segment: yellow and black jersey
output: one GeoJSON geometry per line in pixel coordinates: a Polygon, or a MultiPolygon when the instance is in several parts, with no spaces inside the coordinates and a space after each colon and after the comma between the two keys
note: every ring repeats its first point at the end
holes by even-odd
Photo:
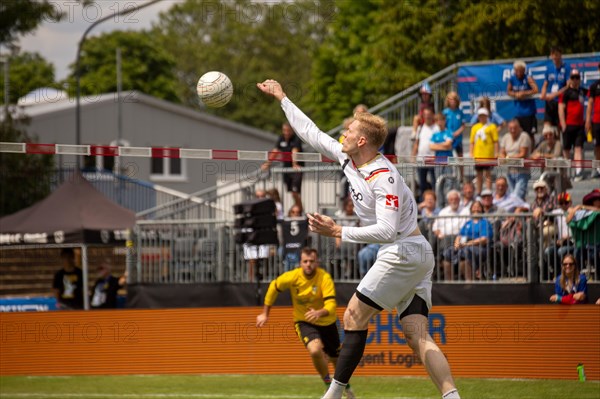
{"type": "Polygon", "coordinates": [[[291,296],[294,310],[293,312],[294,322],[302,321],[306,321],[304,315],[311,308],[317,310],[324,308],[328,310],[329,314],[311,323],[320,326],[330,325],[336,321],[336,310],[335,289],[333,281],[330,275],[323,269],[317,268],[313,277],[309,279],[305,276],[301,267],[299,267],[281,275],[271,282],[265,297],[264,305],[273,306],[279,293],[289,289],[291,296]]]}

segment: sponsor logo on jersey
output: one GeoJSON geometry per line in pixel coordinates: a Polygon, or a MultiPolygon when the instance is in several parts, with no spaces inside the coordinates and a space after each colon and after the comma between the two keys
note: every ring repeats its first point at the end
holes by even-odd
{"type": "Polygon", "coordinates": [[[386,194],[386,202],[385,207],[392,210],[397,211],[399,206],[399,199],[397,195],[390,194],[386,194]]]}

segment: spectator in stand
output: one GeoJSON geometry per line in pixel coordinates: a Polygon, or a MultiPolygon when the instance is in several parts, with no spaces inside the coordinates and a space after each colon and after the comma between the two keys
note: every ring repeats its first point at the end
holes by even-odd
{"type": "Polygon", "coordinates": [[[487,215],[488,219],[492,224],[493,228],[493,237],[494,241],[498,240],[500,236],[500,229],[504,218],[495,214],[502,214],[507,213],[505,209],[499,207],[493,203],[493,191],[484,188],[480,196],[480,200],[482,204],[483,208],[483,213],[487,215]]]}
{"type": "Polygon", "coordinates": [[[275,202],[276,210],[276,217],[278,221],[280,221],[284,219],[284,215],[283,206],[279,192],[276,188],[272,188],[266,191],[266,197],[271,199],[275,202]]]}
{"type": "MultiPolygon", "coordinates": [[[[586,113],[585,132],[592,132],[592,135],[595,141],[594,151],[596,160],[600,162],[600,79],[590,86],[588,93],[588,105],[586,113]]],[[[600,178],[600,166],[592,172],[592,178],[600,178]]],[[[600,62],[597,66],[600,72],[600,62]]]]}
{"type": "Polygon", "coordinates": [[[435,122],[438,128],[438,131],[434,133],[431,139],[430,150],[434,151],[435,157],[440,161],[447,161],[447,158],[453,156],[453,138],[452,131],[446,125],[446,116],[441,113],[435,115],[435,122]]]}
{"type": "Polygon", "coordinates": [[[556,159],[562,157],[562,149],[560,143],[557,139],[557,131],[556,127],[551,125],[545,124],[542,131],[543,137],[543,141],[540,142],[534,151],[531,155],[531,159],[556,159]]]}
{"type": "Polygon", "coordinates": [[[528,210],[529,206],[524,200],[517,196],[512,193],[508,193],[508,182],[507,178],[501,176],[496,179],[495,186],[496,184],[496,189],[493,200],[493,204],[499,207],[504,209],[508,212],[511,213],[518,209],[523,210],[528,210]]]}
{"type": "Polygon", "coordinates": [[[535,192],[535,198],[530,205],[530,209],[533,213],[533,217],[535,222],[541,222],[544,218],[544,216],[550,214],[556,207],[556,202],[554,196],[549,192],[549,188],[547,184],[544,180],[538,180],[533,184],[533,188],[535,192]]]}
{"type": "Polygon", "coordinates": [[[486,214],[502,213],[506,213],[506,209],[499,207],[493,203],[493,199],[494,199],[492,191],[488,189],[484,189],[480,195],[482,204],[484,209],[483,213],[486,214]]]}
{"type": "Polygon", "coordinates": [[[566,159],[571,159],[571,150],[574,146],[574,161],[579,161],[576,165],[574,181],[578,182],[584,179],[581,161],[583,161],[583,146],[586,139],[585,135],[584,104],[585,92],[581,86],[581,76],[579,70],[573,69],[571,72],[568,87],[559,98],[559,117],[563,140],[563,154],[566,159]]]}
{"type": "MultiPolygon", "coordinates": [[[[509,134],[505,134],[502,138],[500,144],[500,158],[523,159],[527,159],[531,153],[532,143],[529,135],[522,131],[518,119],[513,119],[508,124],[508,128],[509,134]]],[[[512,193],[525,200],[527,193],[527,186],[530,176],[529,168],[520,167],[518,168],[509,168],[508,175],[509,186],[512,193]]]]}
{"type": "Polygon", "coordinates": [[[596,188],[582,198],[582,204],[569,209],[566,221],[571,229],[575,248],[574,253],[579,265],[584,269],[589,267],[593,268],[600,265],[600,188],[596,188]]]}
{"type": "MultiPolygon", "coordinates": [[[[506,122],[501,115],[496,112],[492,110],[490,98],[486,97],[482,97],[479,102],[479,107],[476,109],[483,108],[488,110],[489,117],[489,121],[497,126],[498,133],[506,126],[506,122]]],[[[473,125],[478,122],[478,117],[477,113],[474,113],[470,120],[470,124],[473,125]]]]}
{"type": "Polygon", "coordinates": [[[60,255],[62,263],[62,268],[54,274],[53,287],[57,303],[58,309],[83,309],[83,275],[81,270],[76,266],[75,259],[75,253],[73,248],[63,248],[60,255]]]}
{"type": "Polygon", "coordinates": [[[552,47],[550,51],[550,57],[552,61],[546,71],[541,91],[540,99],[545,101],[544,127],[549,126],[559,126],[558,105],[558,101],[559,97],[566,89],[571,70],[569,66],[562,61],[562,50],[558,47],[552,47]]]}
{"type": "Polygon", "coordinates": [[[430,190],[426,190],[423,194],[423,201],[420,203],[418,205],[419,214],[421,217],[419,224],[420,229],[423,235],[431,242],[433,241],[431,236],[432,230],[432,225],[436,216],[439,214],[440,210],[436,204],[436,195],[434,191],[430,190]]]}
{"type": "Polygon", "coordinates": [[[282,126],[282,135],[278,139],[274,147],[269,155],[269,159],[260,168],[265,171],[269,169],[272,161],[282,161],[284,167],[296,169],[298,172],[284,173],[283,178],[288,192],[291,192],[293,198],[296,205],[302,206],[301,194],[302,176],[301,168],[303,163],[296,161],[293,156],[295,153],[302,152],[302,141],[296,136],[294,131],[289,123],[285,122],[282,126]]]}
{"type": "MultiPolygon", "coordinates": [[[[474,186],[472,182],[464,182],[462,188],[462,196],[460,204],[460,208],[462,212],[463,209],[470,209],[472,203],[473,203],[475,195],[474,190],[474,186]]],[[[485,191],[484,189],[482,192],[485,191]]]]}
{"type": "MultiPolygon", "coordinates": [[[[471,157],[476,158],[491,159],[496,158],[498,151],[498,133],[496,125],[489,122],[489,111],[485,108],[480,108],[477,112],[479,120],[480,121],[471,128],[470,140],[471,148],[471,157]]],[[[484,174],[486,181],[486,188],[492,189],[491,165],[486,165],[476,164],[475,168],[476,172],[476,185],[477,193],[481,193],[483,184],[484,174]]]]}
{"type": "MultiPolygon", "coordinates": [[[[413,146],[413,150],[412,155],[424,157],[429,156],[434,156],[435,152],[430,148],[432,137],[439,129],[435,122],[433,112],[427,108],[423,112],[423,120],[424,122],[418,129],[417,137],[413,146]]],[[[420,200],[422,200],[422,195],[425,190],[430,189],[435,189],[435,169],[432,167],[421,167],[417,169],[418,176],[418,180],[420,192],[420,200]],[[430,177],[430,182],[427,181],[428,174],[430,177]]]]}
{"type": "Polygon", "coordinates": [[[550,297],[550,302],[569,305],[586,303],[588,294],[587,287],[587,280],[585,274],[579,272],[575,257],[569,253],[563,259],[561,273],[557,278],[555,284],[555,294],[550,297]]]}
{"type": "Polygon", "coordinates": [[[557,273],[557,261],[559,265],[566,253],[572,253],[574,249],[571,231],[567,223],[567,217],[572,204],[571,197],[568,192],[562,192],[557,196],[558,207],[550,212],[555,230],[555,241],[549,244],[544,251],[544,268],[541,276],[543,280],[551,280],[557,273]]]}
{"type": "MultiPolygon", "coordinates": [[[[453,257],[453,246],[455,238],[459,233],[461,228],[465,221],[464,217],[465,213],[460,211],[460,193],[456,190],[452,190],[447,193],[446,197],[448,205],[440,211],[431,228],[436,238],[433,250],[437,254],[442,254],[442,263],[445,269],[451,267],[450,263],[453,257]]],[[[445,274],[444,278],[449,279],[449,274],[445,274]]]]}
{"type": "MultiPolygon", "coordinates": [[[[462,157],[464,153],[463,150],[463,133],[465,129],[465,117],[460,108],[460,97],[456,92],[452,91],[447,94],[445,103],[446,107],[442,112],[446,120],[446,127],[450,130],[453,139],[452,150],[456,152],[456,157],[462,157]]],[[[460,171],[461,181],[464,173],[461,166],[460,171]]],[[[442,130],[441,126],[439,130],[442,130]]]]}
{"type": "MultiPolygon", "coordinates": [[[[480,267],[487,261],[488,247],[493,238],[493,227],[485,218],[475,217],[483,214],[483,204],[479,201],[474,201],[470,209],[470,214],[475,216],[466,221],[455,240],[454,244],[454,248],[458,255],[453,258],[459,263],[459,276],[463,275],[466,281],[471,281],[474,277],[479,280],[485,276],[480,267]]],[[[451,276],[450,280],[454,280],[451,276]]],[[[447,276],[445,269],[445,276],[447,276]]]]}
{"type": "Polygon", "coordinates": [[[99,264],[98,271],[99,276],[94,285],[91,292],[92,296],[90,302],[90,306],[95,309],[108,309],[117,307],[117,295],[119,290],[123,284],[123,280],[112,275],[112,262],[110,258],[106,258],[99,264]]]}
{"type": "Polygon", "coordinates": [[[507,94],[514,98],[514,103],[516,111],[516,117],[522,129],[530,135],[531,142],[535,142],[534,136],[535,136],[537,124],[536,114],[537,110],[533,96],[538,93],[538,87],[535,81],[530,75],[526,75],[526,65],[524,61],[518,60],[513,63],[514,72],[509,79],[507,87],[507,94]]]}
{"type": "MultiPolygon", "coordinates": [[[[562,145],[558,139],[558,135],[556,127],[546,124],[545,124],[542,131],[544,139],[539,144],[531,156],[532,159],[555,159],[562,158],[563,153],[562,150],[562,145]]],[[[558,168],[557,172],[559,173],[561,180],[561,184],[560,189],[564,191],[573,187],[567,175],[567,170],[564,168],[558,168]]],[[[549,176],[550,191],[553,191],[557,189],[556,182],[554,176],[549,176]]]]}
{"type": "Polygon", "coordinates": [[[358,253],[359,273],[361,279],[365,276],[367,272],[376,260],[378,252],[381,247],[381,244],[369,244],[364,247],[360,249],[358,253]]]}
{"type": "MultiPolygon", "coordinates": [[[[255,245],[247,243],[243,243],[243,249],[244,259],[248,261],[247,265],[248,281],[253,282],[255,278],[259,280],[262,279],[262,276],[260,268],[259,260],[268,258],[270,254],[270,245],[255,245]]],[[[255,192],[255,199],[263,199],[267,198],[266,190],[258,189],[255,192]]]]}
{"type": "Polygon", "coordinates": [[[424,113],[425,109],[429,109],[435,115],[435,108],[434,104],[432,100],[432,90],[429,84],[426,81],[421,87],[419,91],[420,102],[419,105],[418,114],[414,116],[413,121],[413,136],[417,136],[418,128],[425,122],[424,113]]]}

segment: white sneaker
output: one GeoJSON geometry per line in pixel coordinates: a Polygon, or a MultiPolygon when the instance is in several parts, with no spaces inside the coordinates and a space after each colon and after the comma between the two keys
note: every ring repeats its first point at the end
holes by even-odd
{"type": "Polygon", "coordinates": [[[354,393],[351,388],[346,388],[344,392],[344,397],[348,399],[356,399],[356,397],[354,393]]]}

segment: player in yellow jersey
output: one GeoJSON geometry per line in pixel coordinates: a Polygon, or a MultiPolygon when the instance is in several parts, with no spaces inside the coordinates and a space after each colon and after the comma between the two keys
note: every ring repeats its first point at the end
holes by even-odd
{"type": "MultiPolygon", "coordinates": [[[[297,334],[309,352],[315,368],[327,386],[331,383],[328,365],[328,358],[335,367],[340,349],[340,340],[337,325],[335,289],[331,276],[318,266],[317,251],[311,248],[303,248],[300,261],[300,267],[282,274],[272,281],[265,296],[263,312],[257,316],[256,327],[262,327],[267,323],[271,307],[273,306],[280,292],[290,290],[293,306],[293,317],[297,334]]],[[[346,389],[346,395],[348,399],[356,398],[348,385],[346,389]]]]}

